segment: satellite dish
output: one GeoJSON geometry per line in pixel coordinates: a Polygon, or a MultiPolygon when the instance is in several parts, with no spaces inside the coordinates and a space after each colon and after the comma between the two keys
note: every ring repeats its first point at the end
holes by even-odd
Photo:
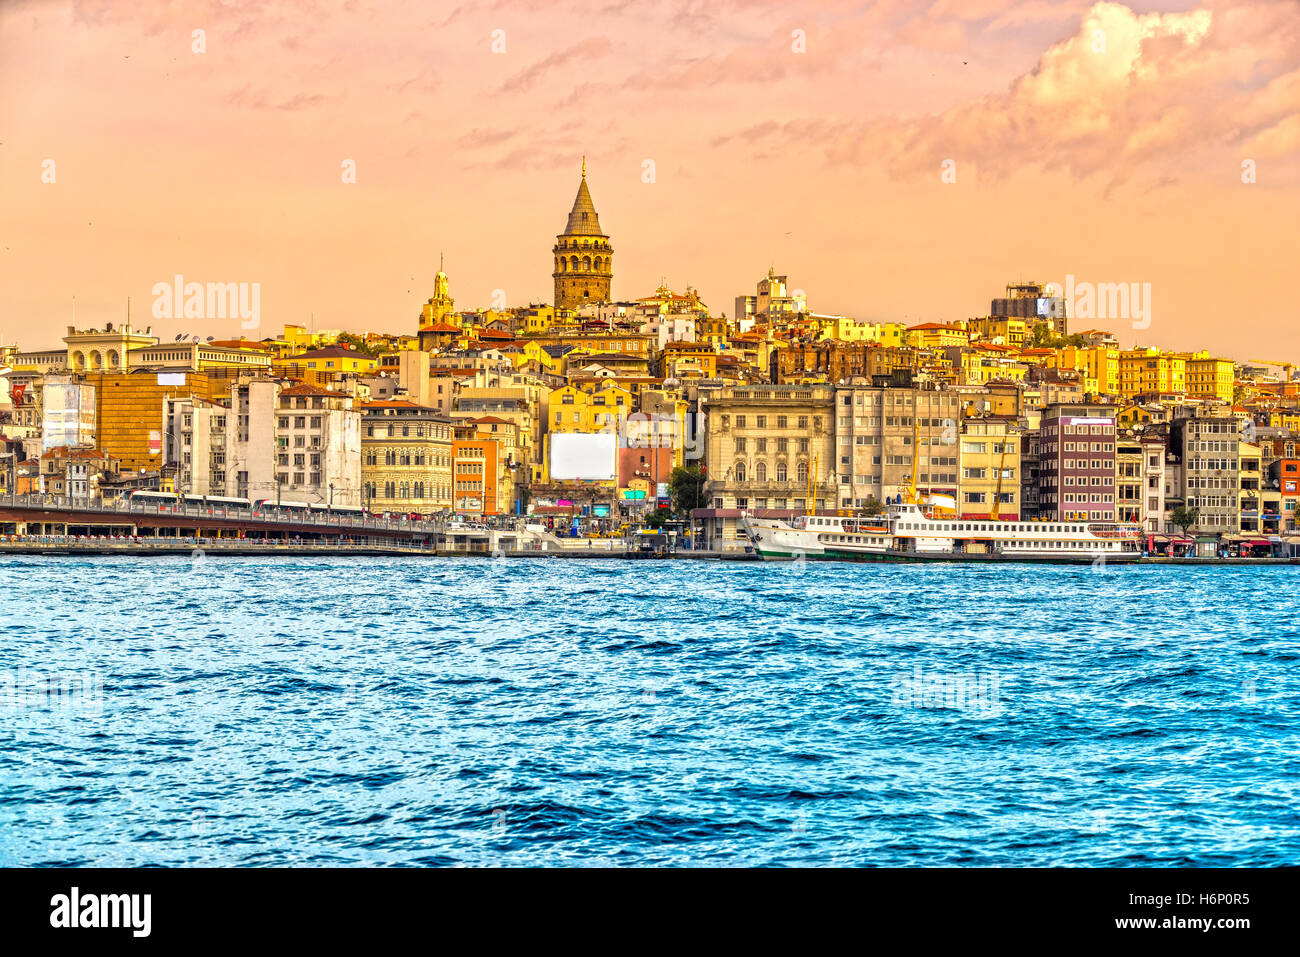
{"type": "Polygon", "coordinates": [[[198,335],[194,335],[191,340],[195,343],[197,343],[201,341],[200,337],[198,335]]]}
{"type": "Polygon", "coordinates": [[[183,333],[177,333],[174,341],[179,341],[183,338],[185,334],[183,333]]]}
{"type": "Polygon", "coordinates": [[[213,336],[208,336],[206,340],[207,342],[211,342],[215,340],[213,336]]]}

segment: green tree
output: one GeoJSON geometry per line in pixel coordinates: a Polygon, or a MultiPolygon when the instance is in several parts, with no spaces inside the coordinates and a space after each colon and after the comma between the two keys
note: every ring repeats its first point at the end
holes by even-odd
{"type": "Polygon", "coordinates": [[[366,342],[363,337],[349,332],[341,332],[337,339],[338,344],[351,346],[357,352],[374,357],[380,355],[380,350],[366,342]]]}
{"type": "Polygon", "coordinates": [[[1183,505],[1175,508],[1172,513],[1171,518],[1171,522],[1177,527],[1181,529],[1185,536],[1190,528],[1195,526],[1198,520],[1198,511],[1196,508],[1183,505]]]}
{"type": "Polygon", "coordinates": [[[703,469],[697,465],[674,468],[669,479],[671,498],[674,510],[681,515],[688,516],[692,509],[703,507],[705,478],[703,469]]]}
{"type": "Polygon", "coordinates": [[[886,512],[886,506],[873,496],[868,496],[862,507],[863,514],[867,516],[874,516],[882,514],[886,512]]]}

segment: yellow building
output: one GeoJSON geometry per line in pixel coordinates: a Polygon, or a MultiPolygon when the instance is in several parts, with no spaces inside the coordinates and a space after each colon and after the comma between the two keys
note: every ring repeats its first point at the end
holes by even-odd
{"type": "Polygon", "coordinates": [[[548,432],[565,432],[590,433],[604,430],[613,431],[619,429],[633,409],[633,396],[630,391],[614,386],[590,392],[585,392],[570,385],[550,392],[548,399],[549,417],[548,432]]]}
{"type": "Polygon", "coordinates": [[[992,520],[996,501],[997,520],[1018,521],[1020,516],[1020,431],[1014,418],[982,418],[964,420],[962,424],[958,480],[958,517],[965,519],[992,520]]]}
{"type": "Polygon", "coordinates": [[[941,348],[967,345],[971,339],[964,322],[950,324],[928,323],[907,327],[905,335],[905,344],[921,349],[941,348]]]}
{"type": "Polygon", "coordinates": [[[1120,367],[1119,394],[1126,399],[1142,395],[1187,393],[1187,360],[1184,354],[1163,353],[1158,349],[1150,348],[1125,350],[1120,353],[1120,367]]]}
{"type": "Polygon", "coordinates": [[[979,338],[991,341],[1000,341],[1004,345],[1019,348],[1023,347],[1029,335],[1029,325],[1025,319],[1012,317],[986,317],[970,320],[967,325],[969,331],[979,338]]]}
{"type": "Polygon", "coordinates": [[[306,352],[290,357],[289,362],[307,371],[333,375],[342,373],[369,374],[378,370],[379,358],[349,348],[338,346],[332,346],[306,352]]]}
{"type": "Polygon", "coordinates": [[[1232,360],[1213,358],[1207,352],[1198,352],[1186,357],[1186,389],[1188,395],[1200,398],[1216,398],[1226,402],[1232,402],[1235,384],[1235,367],[1232,360]]]}
{"type": "Polygon", "coordinates": [[[878,343],[885,346],[898,348],[904,345],[906,328],[900,323],[889,322],[881,323],[859,320],[842,316],[824,317],[824,323],[819,339],[824,340],[832,339],[847,342],[869,342],[878,343]]]}
{"type": "Polygon", "coordinates": [[[1048,365],[1079,372],[1084,380],[1085,392],[1096,395],[1120,395],[1120,351],[1116,348],[1102,346],[1092,347],[1067,346],[1057,351],[1055,360],[1049,359],[1048,365]]]}

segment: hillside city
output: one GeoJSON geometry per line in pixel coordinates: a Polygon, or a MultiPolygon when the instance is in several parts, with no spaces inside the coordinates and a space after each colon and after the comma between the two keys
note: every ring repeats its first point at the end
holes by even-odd
{"type": "Polygon", "coordinates": [[[892,502],[919,495],[961,519],[1125,521],[1140,524],[1156,554],[1200,542],[1238,554],[1266,554],[1296,528],[1300,386],[1289,363],[1121,346],[1129,316],[1107,328],[1076,329],[1068,294],[1043,282],[1011,282],[977,319],[909,325],[821,314],[773,267],[726,313],[665,285],[634,301],[612,299],[614,247],[600,225],[584,170],[576,198],[552,250],[554,303],[459,311],[441,266],[429,297],[405,331],[352,333],[285,323],[277,336],[165,340],[131,321],[67,329],[62,348],[36,351],[0,344],[0,485],[5,495],[43,495],[55,500],[108,500],[143,490],[218,499],[307,503],[408,516],[530,516],[561,533],[589,535],[677,516],[711,549],[739,547],[743,512],[784,519],[813,510],[877,514],[892,502]]]}

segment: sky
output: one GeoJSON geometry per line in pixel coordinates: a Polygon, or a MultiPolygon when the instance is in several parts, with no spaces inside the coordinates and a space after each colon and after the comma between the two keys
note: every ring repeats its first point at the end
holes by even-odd
{"type": "Polygon", "coordinates": [[[821,0],[806,4],[740,0],[522,0],[480,3],[211,0],[161,3],[0,1],[0,342],[53,348],[74,319],[81,329],[126,319],[159,335],[275,336],[285,323],[412,334],[443,254],[458,309],[552,301],[551,248],[572,204],[584,155],[590,190],[614,249],[614,298],[649,296],[663,279],[677,292],[691,284],[718,315],[773,267],[820,312],[911,324],[982,316],[1008,282],[1136,283],[1143,309],[1115,318],[1072,319],[1072,328],[1110,328],[1123,345],[1202,350],[1237,359],[1300,360],[1300,311],[1291,287],[1300,253],[1300,4],[1295,0],[1093,3],[1064,0],[821,0]],[[171,316],[154,289],[181,274],[186,282],[258,284],[257,321],[171,316]]]}

